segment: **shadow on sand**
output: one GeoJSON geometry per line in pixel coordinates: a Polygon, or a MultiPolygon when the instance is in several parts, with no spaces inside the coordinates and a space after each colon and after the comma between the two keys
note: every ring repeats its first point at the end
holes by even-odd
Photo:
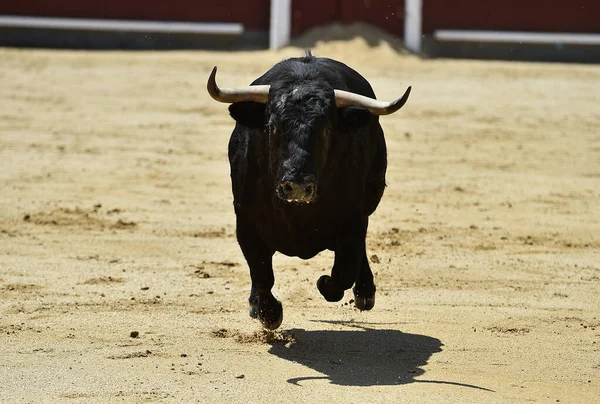
{"type": "Polygon", "coordinates": [[[309,331],[301,329],[291,330],[297,342],[291,345],[275,344],[269,349],[270,353],[281,358],[304,365],[325,375],[321,376],[298,377],[287,379],[288,383],[299,385],[306,381],[325,379],[334,384],[348,386],[398,385],[416,382],[425,383],[447,384],[489,391],[491,390],[478,386],[448,381],[418,380],[414,378],[426,373],[422,368],[433,354],[441,351],[443,345],[439,339],[422,335],[404,333],[397,330],[367,328],[365,323],[339,323],[351,328],[347,330],[321,330],[309,331]]]}

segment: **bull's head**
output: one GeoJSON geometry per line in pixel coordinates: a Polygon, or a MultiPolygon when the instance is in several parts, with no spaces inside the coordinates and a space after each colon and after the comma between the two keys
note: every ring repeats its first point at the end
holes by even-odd
{"type": "Polygon", "coordinates": [[[325,166],[332,136],[338,129],[340,115],[336,111],[343,111],[341,119],[353,121],[353,128],[368,123],[372,115],[386,115],[400,110],[407,100],[411,90],[410,86],[402,97],[392,102],[384,102],[350,92],[331,88],[327,83],[316,81],[298,83],[282,81],[267,85],[256,85],[234,88],[218,88],[215,78],[217,68],[214,67],[207,84],[208,93],[217,101],[231,104],[230,113],[237,122],[255,128],[263,128],[268,136],[269,148],[269,165],[272,176],[275,180],[274,188],[278,197],[284,201],[298,203],[309,203],[316,200],[319,177],[325,166]]]}

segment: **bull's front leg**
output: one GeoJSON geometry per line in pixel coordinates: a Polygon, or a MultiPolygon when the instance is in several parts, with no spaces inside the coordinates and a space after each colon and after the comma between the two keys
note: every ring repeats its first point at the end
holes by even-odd
{"type": "Polygon", "coordinates": [[[366,259],[366,251],[365,240],[368,223],[368,217],[360,217],[346,223],[340,230],[335,245],[335,257],[331,275],[324,275],[319,278],[317,285],[320,292],[327,301],[334,302],[340,301],[344,295],[344,291],[351,288],[356,281],[360,274],[366,259]]]}
{"type": "Polygon", "coordinates": [[[274,252],[267,247],[257,234],[254,224],[243,220],[237,217],[237,237],[238,241],[249,267],[252,284],[249,300],[249,311],[250,317],[259,319],[263,327],[272,330],[278,328],[281,324],[283,317],[282,304],[272,295],[271,290],[274,284],[274,277],[272,265],[272,259],[274,252]]]}
{"type": "Polygon", "coordinates": [[[371,310],[375,304],[375,296],[376,288],[374,283],[373,276],[366,254],[365,254],[360,271],[353,290],[356,308],[362,311],[367,310],[371,310]]]}

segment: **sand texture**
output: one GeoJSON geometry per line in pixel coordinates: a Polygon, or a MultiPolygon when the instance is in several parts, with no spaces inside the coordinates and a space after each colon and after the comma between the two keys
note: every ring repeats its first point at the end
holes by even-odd
{"type": "Polygon", "coordinates": [[[388,188],[370,223],[367,247],[378,287],[376,308],[363,314],[353,307],[350,291],[340,303],[326,303],[315,288],[317,278],[331,269],[333,255],[327,251],[308,261],[275,255],[276,295],[284,305],[284,322],[277,332],[266,332],[246,314],[250,279],[236,239],[226,148],[233,124],[225,105],[212,101],[204,88],[209,71],[217,64],[222,86],[246,85],[282,58],[303,54],[299,47],[275,52],[101,52],[0,49],[0,402],[70,402],[333,403],[600,402],[600,67],[591,65],[425,60],[398,51],[394,45],[357,38],[315,43],[315,54],[340,59],[364,74],[381,100],[397,98],[412,84],[413,94],[402,112],[381,119],[389,146],[388,188]]]}

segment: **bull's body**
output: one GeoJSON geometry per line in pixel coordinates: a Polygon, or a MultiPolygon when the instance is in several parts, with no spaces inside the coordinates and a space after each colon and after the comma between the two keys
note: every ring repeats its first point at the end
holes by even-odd
{"type": "Polygon", "coordinates": [[[308,56],[289,59],[278,64],[253,82],[253,86],[268,85],[269,95],[266,103],[248,102],[234,102],[230,108],[231,115],[237,122],[229,143],[229,155],[238,241],[250,268],[252,287],[250,298],[251,316],[259,318],[265,327],[277,329],[282,319],[282,306],[270,293],[274,282],[272,256],[276,252],[307,259],[326,249],[336,252],[331,276],[324,275],[319,279],[318,288],[327,301],[340,301],[345,291],[354,285],[356,305],[361,310],[371,309],[374,304],[375,287],[366,254],[365,240],[369,216],[376,210],[384,191],[387,161],[384,135],[377,116],[355,106],[337,108],[332,89],[347,91],[374,99],[375,95],[369,83],[358,73],[344,64],[330,59],[308,56]]]}

